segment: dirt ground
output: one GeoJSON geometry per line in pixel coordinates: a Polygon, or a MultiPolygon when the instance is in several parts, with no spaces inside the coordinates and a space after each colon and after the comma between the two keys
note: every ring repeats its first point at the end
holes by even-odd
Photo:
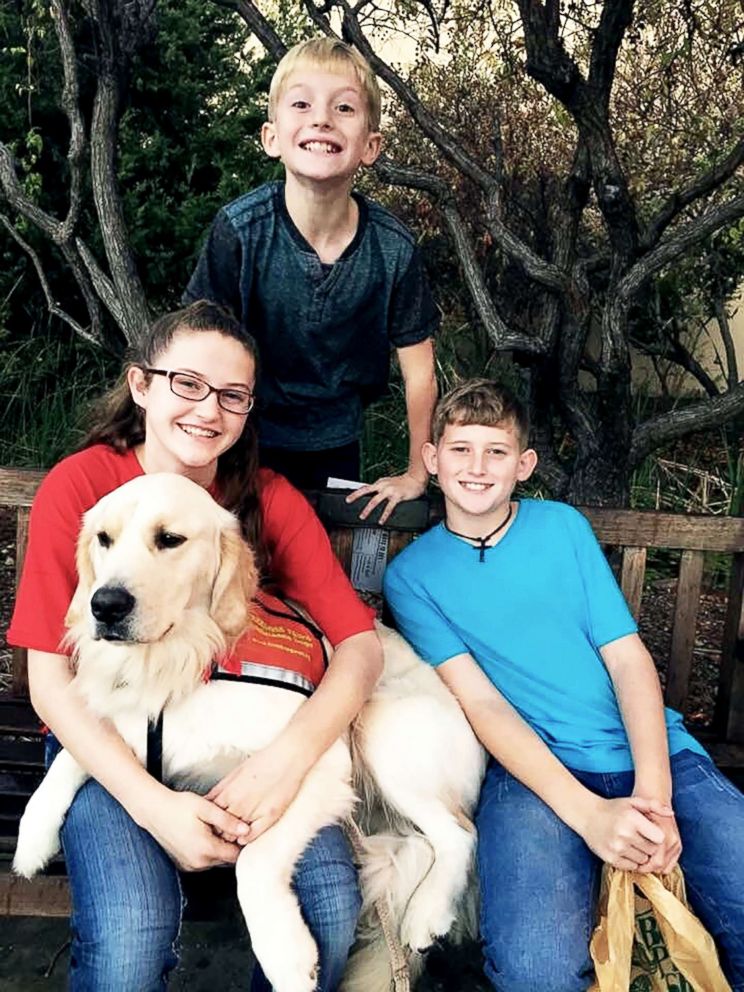
{"type": "MultiPolygon", "coordinates": [[[[181,937],[181,962],[168,984],[170,992],[247,992],[253,960],[241,920],[215,922],[185,922],[181,937]]],[[[67,920],[25,918],[0,919],[0,989],[4,992],[65,992],[68,961],[67,939],[67,920]]],[[[430,956],[426,973],[417,987],[417,992],[486,992],[489,987],[481,976],[479,954],[475,947],[461,949],[435,949],[430,956]]]]}
{"type": "MultiPolygon", "coordinates": [[[[48,920],[22,917],[0,920],[0,988],[5,992],[63,992],[67,987],[66,976],[69,956],[67,948],[68,921],[63,919],[48,920]]],[[[244,992],[248,987],[248,977],[253,961],[244,929],[237,920],[217,923],[185,923],[182,934],[182,962],[168,986],[174,992],[244,992]]]]}

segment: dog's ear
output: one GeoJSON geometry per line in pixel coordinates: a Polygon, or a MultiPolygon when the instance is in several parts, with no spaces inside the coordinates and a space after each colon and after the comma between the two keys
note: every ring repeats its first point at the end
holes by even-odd
{"type": "Polygon", "coordinates": [[[230,637],[237,637],[247,627],[250,602],[254,595],[258,584],[258,576],[253,553],[241,536],[237,522],[235,526],[223,528],[220,534],[220,560],[218,572],[213,586],[210,610],[211,616],[223,632],[230,637]]]}
{"type": "Polygon", "coordinates": [[[83,525],[77,540],[76,551],[76,566],[78,577],[78,584],[68,609],[65,619],[65,627],[71,628],[85,618],[87,612],[91,589],[94,581],[94,572],[90,554],[90,549],[92,534],[92,528],[86,522],[84,517],[83,525]]]}

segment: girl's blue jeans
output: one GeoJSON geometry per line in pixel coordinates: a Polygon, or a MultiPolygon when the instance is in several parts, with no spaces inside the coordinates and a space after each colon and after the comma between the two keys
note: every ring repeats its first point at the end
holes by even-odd
{"type": "MultiPolygon", "coordinates": [[[[481,928],[487,977],[498,992],[584,992],[592,983],[593,973],[588,947],[595,921],[602,864],[577,834],[567,826],[533,793],[492,760],[486,774],[476,818],[478,833],[478,866],[481,888],[481,928]]],[[[673,804],[683,845],[681,860],[690,906],[716,940],[722,966],[734,992],[744,992],[744,796],[718,772],[710,759],[691,751],[682,751],[671,758],[674,795],[673,804]]],[[[634,773],[589,773],[571,770],[586,787],[606,798],[626,797],[632,793],[634,773]]]]}
{"type": "MultiPolygon", "coordinates": [[[[72,892],[70,988],[73,992],[153,992],[167,988],[168,976],[178,962],[177,948],[183,904],[178,873],[172,861],[151,835],[137,825],[115,799],[92,779],[79,790],[62,828],[62,841],[72,892]]],[[[326,827],[313,839],[296,868],[293,882],[305,920],[318,945],[320,961],[319,992],[333,992],[339,985],[354,936],[361,901],[355,867],[347,840],[339,827],[326,827]]],[[[268,992],[270,985],[256,965],[250,992],[268,992]]],[[[60,745],[49,735],[46,752],[49,762],[60,745]]]]}

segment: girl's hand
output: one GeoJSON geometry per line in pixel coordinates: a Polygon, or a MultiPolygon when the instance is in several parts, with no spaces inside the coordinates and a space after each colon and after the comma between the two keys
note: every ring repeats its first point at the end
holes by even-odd
{"type": "Polygon", "coordinates": [[[268,829],[279,819],[295,797],[303,780],[305,772],[304,765],[295,757],[270,746],[251,756],[219,782],[207,795],[207,799],[238,817],[250,826],[250,832],[246,838],[247,842],[253,841],[268,829]]]}
{"type": "Polygon", "coordinates": [[[147,818],[141,824],[165,850],[180,869],[187,871],[200,871],[222,864],[235,862],[241,850],[240,842],[245,843],[249,827],[237,818],[206,799],[193,793],[165,790],[162,798],[149,806],[147,818]]]}
{"type": "Polygon", "coordinates": [[[590,849],[605,862],[623,870],[646,870],[644,866],[656,860],[666,839],[666,832],[650,818],[650,814],[660,820],[674,819],[673,812],[670,806],[659,801],[635,797],[612,799],[608,800],[599,797],[588,812],[585,827],[579,831],[590,849]]]}

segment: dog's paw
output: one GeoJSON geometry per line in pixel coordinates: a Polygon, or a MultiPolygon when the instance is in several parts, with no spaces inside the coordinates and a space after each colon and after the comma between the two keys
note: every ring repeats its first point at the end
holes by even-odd
{"type": "Polygon", "coordinates": [[[448,900],[430,899],[430,892],[414,892],[401,925],[401,938],[403,945],[415,951],[424,951],[438,938],[446,935],[454,924],[455,914],[448,900]]]}
{"type": "Polygon", "coordinates": [[[296,897],[288,888],[281,888],[276,891],[270,886],[263,886],[263,898],[257,901],[255,887],[244,885],[239,877],[238,888],[239,900],[247,924],[254,953],[275,992],[316,992],[319,975],[319,963],[317,946],[302,917],[296,897]]]}
{"type": "Polygon", "coordinates": [[[29,879],[43,869],[46,865],[60,850],[59,833],[54,827],[30,818],[25,815],[20,821],[18,841],[12,867],[15,873],[29,879]]]}
{"type": "Polygon", "coordinates": [[[268,948],[264,948],[261,954],[256,948],[256,955],[275,992],[313,992],[317,989],[319,976],[319,964],[317,948],[312,937],[303,923],[301,932],[299,926],[289,940],[287,934],[277,935],[276,946],[271,953],[267,953],[268,948]]]}

